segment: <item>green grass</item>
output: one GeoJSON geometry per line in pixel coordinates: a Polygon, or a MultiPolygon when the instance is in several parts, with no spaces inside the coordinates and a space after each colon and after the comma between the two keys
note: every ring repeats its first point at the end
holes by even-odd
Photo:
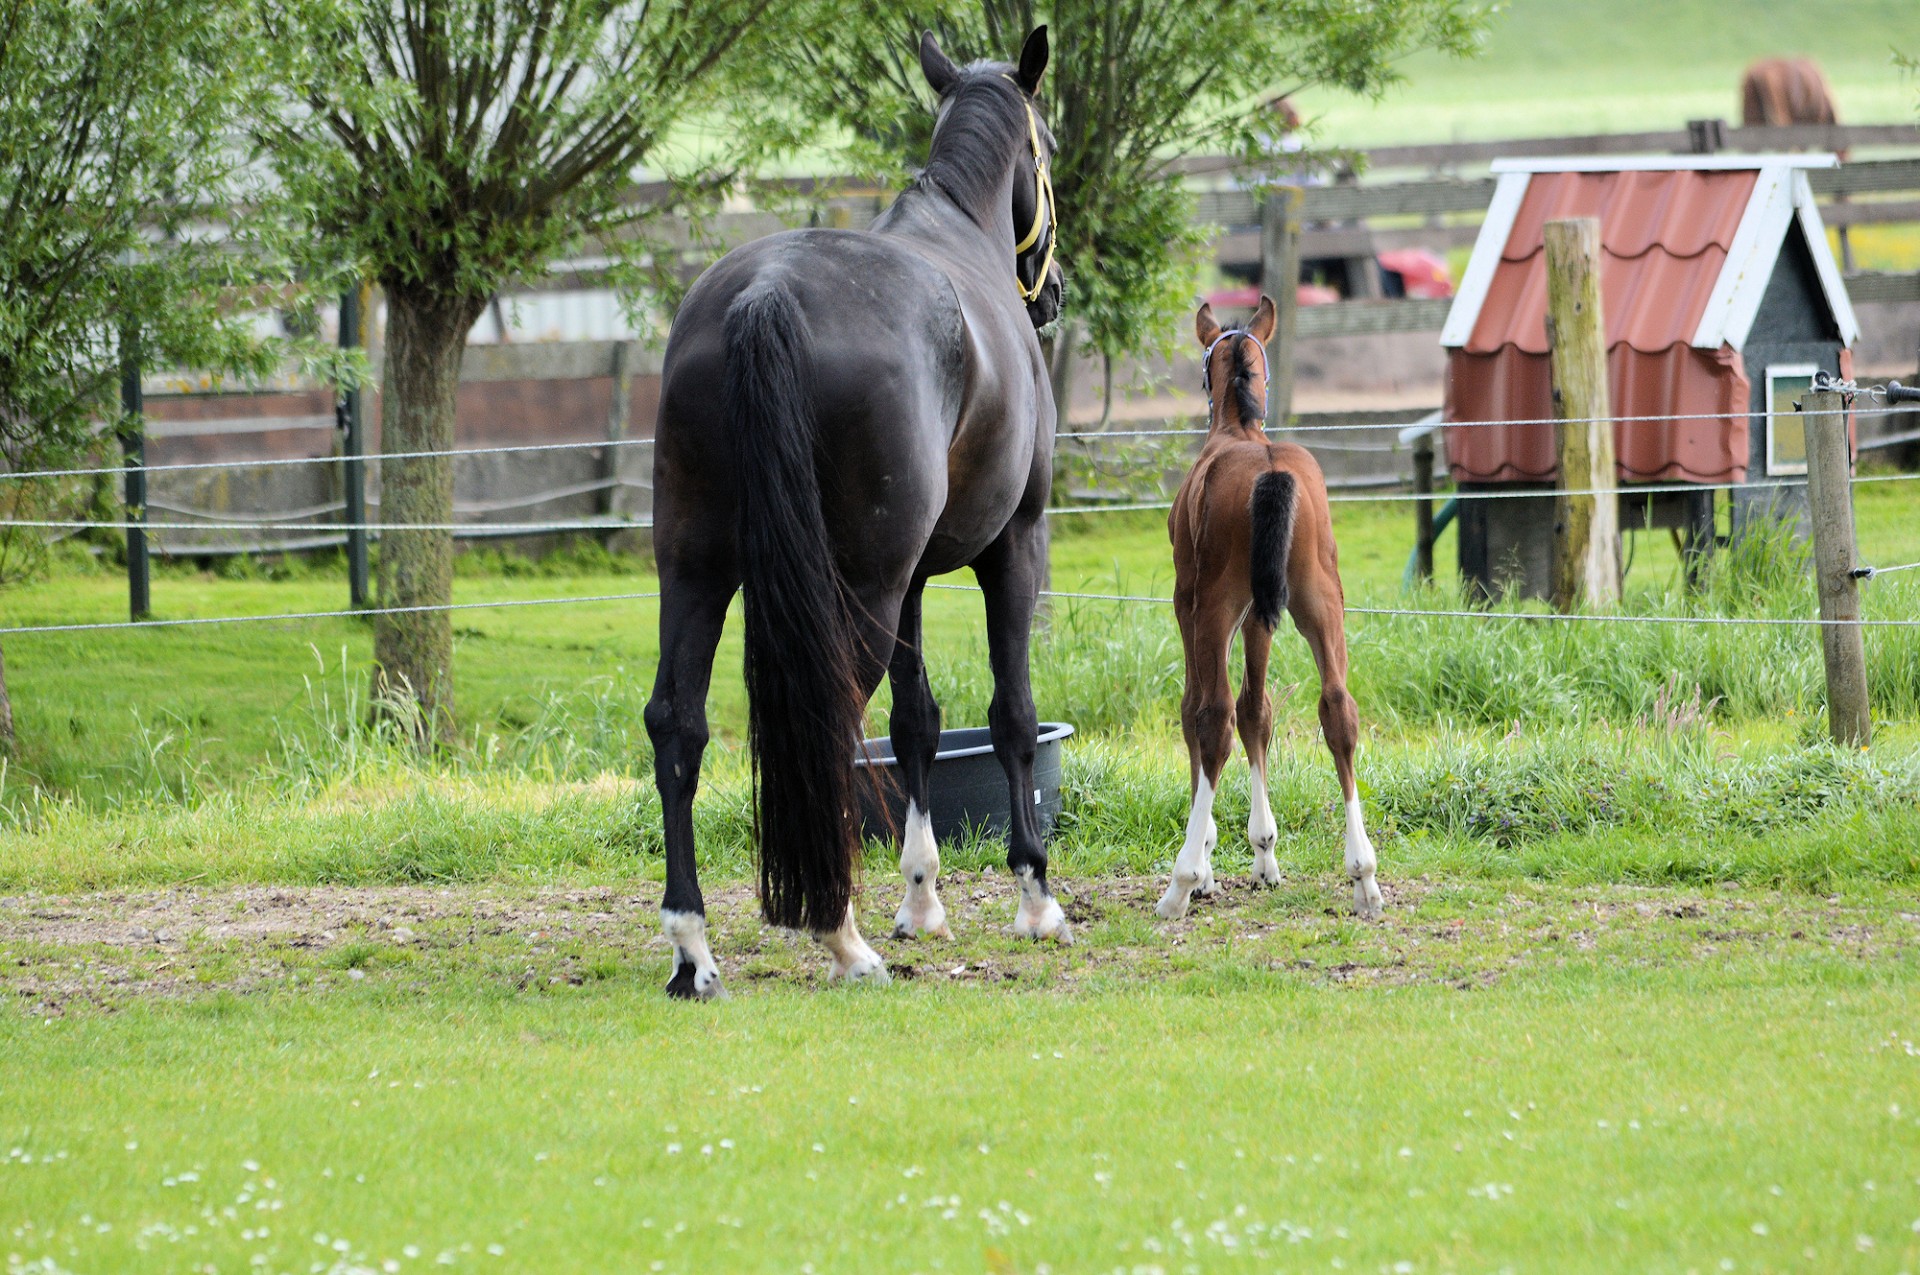
{"type": "Polygon", "coordinates": [[[1333,144],[1353,146],[1681,128],[1689,118],[1719,117],[1739,122],[1741,73],[1750,62],[1762,56],[1809,54],[1820,63],[1834,91],[1841,120],[1850,123],[1911,122],[1920,111],[1920,85],[1890,61],[1895,48],[1912,55],[1920,44],[1906,0],[1818,0],[1784,6],[1772,0],[1516,0],[1497,16],[1480,57],[1462,62],[1431,54],[1412,56],[1401,66],[1409,79],[1376,104],[1333,90],[1313,90],[1299,95],[1305,113],[1322,117],[1324,138],[1333,144]]]}
{"type": "Polygon", "coordinates": [[[875,995],[772,992],[691,1013],[622,978],[520,993],[460,978],[426,985],[378,974],[340,991],[211,997],[52,1020],[0,1015],[0,1122],[11,1271],[414,1270],[424,1269],[670,1271],[1396,1269],[1906,1269],[1920,1256],[1913,1006],[1920,991],[1912,959],[1867,965],[1815,955],[1785,966],[1745,959],[1650,972],[1577,956],[1539,977],[1476,993],[1429,987],[1359,993],[1222,960],[1155,986],[1054,995],[915,984],[875,995]]]}
{"type": "MultiPolygon", "coordinates": [[[[348,619],[167,630],[16,636],[5,644],[22,748],[0,780],[0,808],[16,807],[36,790],[98,807],[154,795],[188,796],[232,787],[332,750],[362,699],[372,636],[365,622],[348,619]]],[[[1650,714],[1676,674],[1682,699],[1700,686],[1717,722],[1747,731],[1789,729],[1821,711],[1819,647],[1808,631],[1665,626],[1516,624],[1355,616],[1351,626],[1355,691],[1371,728],[1419,736],[1445,725],[1508,725],[1518,716],[1540,724],[1627,725],[1650,714]]],[[[656,663],[655,602],[639,601],[463,612],[455,618],[458,703],[473,755],[502,757],[515,768],[580,777],[606,769],[639,775],[647,765],[640,715],[656,663]]],[[[1176,728],[1181,672],[1176,628],[1166,607],[1061,600],[1033,661],[1041,715],[1095,730],[1165,735],[1176,728]]],[[[1160,513],[1061,519],[1052,554],[1054,588],[1169,596],[1172,564],[1160,513]]],[[[1441,541],[1437,592],[1410,598],[1400,585],[1413,522],[1405,504],[1337,504],[1334,511],[1349,602],[1386,607],[1453,605],[1452,536],[1441,541]]],[[[161,617],[337,609],[346,593],[339,572],[321,566],[283,579],[225,578],[173,568],[156,576],[153,601],[161,617]]],[[[658,586],[641,561],[590,555],[537,567],[476,559],[455,583],[458,602],[649,592],[658,586]]],[[[935,589],[926,602],[930,668],[950,726],[983,722],[988,692],[978,596],[935,589]]],[[[124,581],[112,574],[64,569],[3,594],[9,624],[112,620],[124,614],[124,581]]],[[[1862,485],[1856,504],[1864,560],[1887,564],[1920,558],[1920,483],[1862,485]]],[[[1731,562],[1708,608],[1731,613],[1811,614],[1810,585],[1766,557],[1731,562]]],[[[1868,637],[1877,713],[1882,720],[1920,723],[1920,631],[1889,631],[1868,637]]],[[[1635,536],[1628,607],[1651,613],[1678,609],[1679,559],[1663,534],[1635,536]]],[[[737,744],[745,721],[737,615],[722,644],[709,708],[720,740],[737,744]]],[[[1869,616],[1920,616],[1920,581],[1912,572],[1867,586],[1869,616]]],[[[1315,684],[1304,645],[1288,633],[1276,645],[1275,686],[1315,684]]],[[[1313,722],[1311,694],[1296,694],[1282,710],[1294,724],[1313,722]]],[[[872,720],[884,727],[884,687],[872,720]]]]}
{"type": "MultiPolygon", "coordinates": [[[[1185,815],[1177,640],[1167,608],[1060,600],[1034,664],[1043,713],[1077,720],[1053,869],[1079,941],[1070,948],[1014,940],[1003,847],[985,838],[942,847],[955,942],[884,942],[893,988],[829,989],[812,943],[761,925],[751,893],[736,636],[724,646],[712,706],[720,731],[695,813],[716,951],[734,1002],[694,1008],[663,1002],[659,822],[639,722],[653,660],[649,602],[463,613],[457,654],[468,743],[425,764],[365,724],[366,628],[355,621],[13,639],[6,652],[25,744],[0,805],[0,1169],[9,1272],[438,1269],[807,1270],[1556,1269],[1908,1269],[1920,1258],[1913,896],[1920,882],[1920,659],[1909,645],[1873,639],[1880,736],[1867,754],[1823,745],[1812,633],[1355,618],[1355,687],[1370,724],[1360,763],[1389,906],[1381,924],[1355,922],[1338,867],[1340,825],[1300,643],[1284,639],[1275,685],[1304,684],[1285,704],[1273,775],[1283,886],[1246,889],[1245,773],[1235,765],[1219,804],[1221,893],[1173,924],[1150,910],[1185,815]]],[[[1124,515],[1056,538],[1055,587],[1166,594],[1169,572],[1158,515],[1124,515]]],[[[320,568],[270,580],[165,572],[155,588],[162,615],[332,607],[343,581],[320,568]]],[[[463,601],[649,590],[639,563],[588,557],[538,566],[472,559],[456,585],[463,601]]],[[[1405,508],[1340,505],[1343,562],[1353,602],[1441,604],[1401,593],[1405,508]]],[[[933,595],[928,643],[951,725],[984,713],[977,597],[933,595]]],[[[1731,555],[1699,605],[1734,614],[1805,612],[1812,600],[1790,557],[1731,555]]],[[[122,582],[67,570],[7,595],[9,622],[114,616],[122,582]]],[[[1861,536],[1869,558],[1908,560],[1914,522],[1905,483],[1861,488],[1861,536]]],[[[1672,550],[1647,537],[1627,606],[1680,609],[1672,550]]],[[[898,888],[888,847],[870,846],[860,925],[884,935],[898,888]]],[[[1920,589],[1895,579],[1870,586],[1872,614],[1916,614],[1920,589]]]]}

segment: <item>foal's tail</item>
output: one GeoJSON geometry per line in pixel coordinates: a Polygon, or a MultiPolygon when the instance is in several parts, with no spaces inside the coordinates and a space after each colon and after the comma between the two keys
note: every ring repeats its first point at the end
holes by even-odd
{"type": "Polygon", "coordinates": [[[1251,579],[1253,616],[1269,630],[1276,628],[1289,600],[1287,577],[1295,517],[1296,479],[1290,471],[1276,470],[1263,473],[1255,480],[1251,501],[1251,579]]]}
{"type": "Polygon", "coordinates": [[[772,924],[821,932],[839,929],[848,910],[858,847],[851,761],[862,709],[853,662],[854,635],[846,592],[825,527],[815,456],[817,430],[806,324],[791,291],[774,281],[753,286],[736,298],[725,315],[724,419],[734,438],[741,483],[737,525],[744,575],[745,679],[748,693],[750,750],[758,781],[755,817],[762,913],[772,924]]]}

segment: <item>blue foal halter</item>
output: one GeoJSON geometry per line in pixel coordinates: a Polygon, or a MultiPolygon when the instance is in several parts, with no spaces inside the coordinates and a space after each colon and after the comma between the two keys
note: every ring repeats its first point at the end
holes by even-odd
{"type": "Polygon", "coordinates": [[[1203,357],[1203,390],[1211,400],[1211,356],[1220,343],[1234,337],[1245,336],[1253,340],[1261,355],[1262,368],[1261,419],[1265,418],[1267,404],[1266,384],[1269,372],[1264,344],[1244,329],[1229,329],[1221,332],[1208,346],[1203,357]]]}

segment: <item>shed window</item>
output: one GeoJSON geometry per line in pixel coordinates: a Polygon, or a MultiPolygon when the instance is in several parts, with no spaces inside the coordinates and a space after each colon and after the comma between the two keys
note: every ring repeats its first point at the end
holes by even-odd
{"type": "Polygon", "coordinates": [[[1804,475],[1807,471],[1805,422],[1793,405],[1809,391],[1814,377],[1819,369],[1814,364],[1784,364],[1771,366],[1766,371],[1767,443],[1766,472],[1770,475],[1804,475]]]}

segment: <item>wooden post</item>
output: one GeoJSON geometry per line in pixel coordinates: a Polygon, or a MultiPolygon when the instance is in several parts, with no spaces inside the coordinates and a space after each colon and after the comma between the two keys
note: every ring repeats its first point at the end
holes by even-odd
{"type": "MultiPolygon", "coordinates": [[[[1424,583],[1433,579],[1434,514],[1432,500],[1423,498],[1414,502],[1416,525],[1416,573],[1419,581],[1424,583]]],[[[1413,492],[1422,497],[1430,496],[1432,489],[1432,474],[1435,455],[1432,434],[1428,432],[1420,435],[1413,443],[1413,492]]]]}
{"type": "Polygon", "coordinates": [[[1275,334],[1267,349],[1269,378],[1266,422],[1267,428],[1284,427],[1290,418],[1294,381],[1301,215],[1304,198],[1303,188],[1295,186],[1276,187],[1263,204],[1261,246],[1261,288],[1274,302],[1278,312],[1275,334]]]}
{"type": "Polygon", "coordinates": [[[1805,424],[1809,503],[1813,530],[1815,567],[1819,601],[1829,723],[1832,739],[1843,747],[1866,747],[1870,742],[1871,730],[1862,627],[1856,623],[1860,617],[1858,584],[1852,575],[1856,550],[1851,493],[1852,467],[1844,402],[1841,393],[1825,390],[1807,392],[1801,403],[1805,424]]]}
{"type": "Polygon", "coordinates": [[[1618,603],[1622,591],[1617,477],[1609,395],[1604,321],[1599,292],[1600,234],[1597,218],[1550,220],[1543,227],[1548,274],[1548,330],[1561,491],[1599,491],[1600,495],[1562,495],[1556,502],[1552,600],[1557,611],[1618,603]]]}
{"type": "Polygon", "coordinates": [[[125,459],[124,506],[128,526],[125,533],[130,618],[137,622],[151,615],[149,543],[144,525],[148,498],[144,450],[144,407],[137,329],[131,322],[122,329],[121,392],[123,415],[119,433],[125,459]]]}
{"type": "MultiPolygon", "coordinates": [[[[343,437],[342,479],[344,498],[351,607],[358,609],[370,604],[365,464],[364,390],[357,386],[341,395],[336,410],[343,437]]],[[[363,307],[362,288],[357,285],[341,295],[338,343],[343,350],[362,346],[363,307]]]]}

